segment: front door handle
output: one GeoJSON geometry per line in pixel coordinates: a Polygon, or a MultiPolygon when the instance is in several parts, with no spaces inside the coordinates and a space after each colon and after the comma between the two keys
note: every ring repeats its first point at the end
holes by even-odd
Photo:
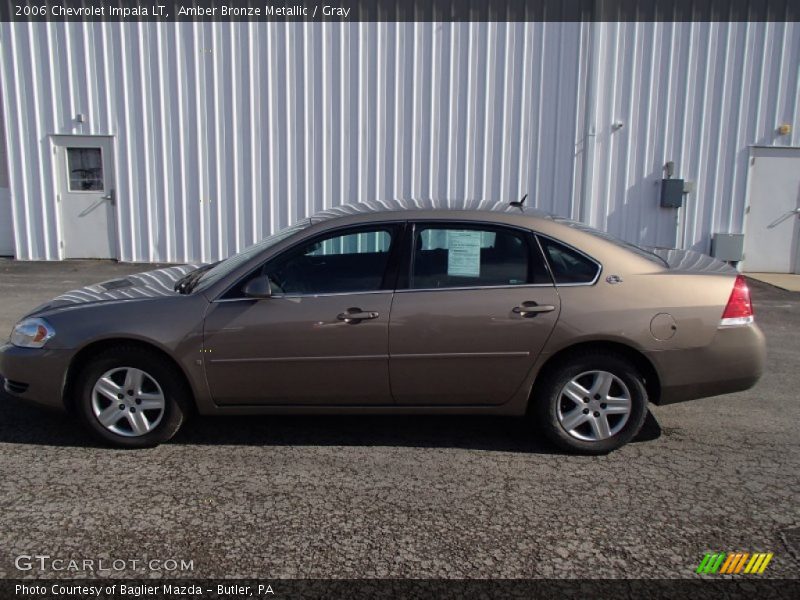
{"type": "Polygon", "coordinates": [[[364,311],[357,307],[351,307],[344,312],[337,315],[337,319],[349,324],[357,324],[364,320],[374,319],[380,316],[378,312],[370,311],[364,311]]]}
{"type": "Polygon", "coordinates": [[[535,317],[537,314],[555,311],[555,305],[539,305],[533,301],[527,301],[518,306],[514,307],[511,311],[523,317],[528,318],[535,317]]]}

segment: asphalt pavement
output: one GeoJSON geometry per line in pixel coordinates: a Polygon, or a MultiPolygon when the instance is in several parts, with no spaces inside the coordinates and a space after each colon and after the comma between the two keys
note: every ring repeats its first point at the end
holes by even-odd
{"type": "MultiPolygon", "coordinates": [[[[0,402],[0,577],[91,577],[101,560],[106,569],[100,576],[126,577],[417,578],[486,578],[591,577],[696,578],[695,569],[706,552],[774,552],[774,557],[763,577],[797,577],[800,572],[800,400],[800,295],[752,282],[756,317],[768,340],[768,372],[754,389],[740,393],[652,409],[639,440],[608,456],[582,457],[559,454],[531,435],[524,419],[473,417],[291,417],[195,418],[167,445],[144,451],[116,451],[94,445],[72,419],[2,396],[0,402]],[[54,569],[53,559],[95,560],[90,570],[54,569]],[[51,556],[25,570],[26,556],[51,556]]],[[[0,261],[0,330],[3,336],[26,310],[63,291],[145,267],[92,262],[30,263],[0,261]]]]}

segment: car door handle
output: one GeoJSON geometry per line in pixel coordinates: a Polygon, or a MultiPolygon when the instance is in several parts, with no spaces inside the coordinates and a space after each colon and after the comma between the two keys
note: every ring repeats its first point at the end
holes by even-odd
{"type": "Polygon", "coordinates": [[[511,311],[525,318],[535,317],[537,314],[555,311],[555,305],[539,305],[533,301],[527,301],[518,306],[514,307],[511,311]]]}
{"type": "Polygon", "coordinates": [[[353,307],[346,310],[346,311],[337,315],[337,319],[349,324],[357,324],[364,320],[374,319],[380,316],[378,312],[370,311],[363,311],[361,308],[353,307]]]}

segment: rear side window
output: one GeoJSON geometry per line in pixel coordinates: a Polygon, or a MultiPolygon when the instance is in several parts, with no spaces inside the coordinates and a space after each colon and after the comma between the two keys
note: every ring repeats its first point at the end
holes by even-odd
{"type": "Polygon", "coordinates": [[[524,233],[499,227],[429,226],[422,225],[415,231],[410,288],[419,289],[521,285],[547,282],[546,272],[539,256],[533,261],[529,238],[524,233]]]}
{"type": "Polygon", "coordinates": [[[556,284],[593,283],[600,271],[599,265],[584,255],[565,245],[545,237],[539,237],[542,246],[554,277],[556,284]]]}

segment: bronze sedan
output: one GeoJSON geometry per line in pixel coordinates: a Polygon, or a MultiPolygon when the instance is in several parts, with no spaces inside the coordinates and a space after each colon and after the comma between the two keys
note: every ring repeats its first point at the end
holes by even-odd
{"type": "Polygon", "coordinates": [[[306,219],[217,264],[166,268],[71,291],[32,311],[14,327],[9,343],[0,349],[0,373],[7,393],[75,413],[96,437],[120,447],[145,447],[169,440],[193,410],[206,415],[302,413],[452,413],[528,415],[535,426],[560,448],[583,453],[607,453],[636,436],[645,418],[648,403],[665,404],[748,389],[759,379],[765,364],[765,339],[755,323],[746,282],[728,265],[692,251],[646,251],[578,223],[509,204],[471,203],[455,208],[442,203],[394,202],[345,206],[306,219]]]}

